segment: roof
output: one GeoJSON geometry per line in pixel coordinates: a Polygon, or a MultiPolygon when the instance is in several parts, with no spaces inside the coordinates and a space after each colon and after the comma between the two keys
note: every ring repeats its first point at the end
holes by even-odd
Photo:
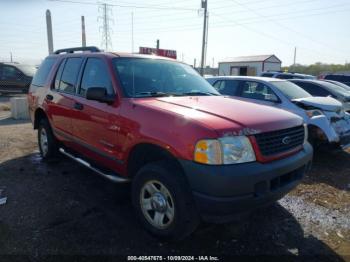
{"type": "Polygon", "coordinates": [[[180,63],[184,63],[178,60],[166,57],[154,55],[144,54],[133,53],[117,52],[107,52],[101,51],[99,52],[88,52],[84,53],[78,52],[80,53],[71,53],[55,54],[48,55],[51,57],[55,57],[62,56],[60,57],[80,56],[107,56],[112,58],[114,57],[133,58],[140,58],[155,59],[162,60],[175,61],[180,63]]]}
{"type": "Polygon", "coordinates": [[[157,59],[173,61],[177,61],[176,59],[150,54],[129,53],[123,52],[110,52],[101,50],[98,48],[94,46],[89,46],[87,47],[78,47],[66,48],[57,50],[52,54],[49,56],[83,56],[87,55],[102,56],[108,56],[112,57],[114,56],[132,58],[142,58],[157,59]],[[89,51],[88,54],[84,52],[89,51]]]}
{"type": "Polygon", "coordinates": [[[272,57],[274,57],[280,62],[282,61],[275,56],[276,55],[270,54],[270,55],[266,55],[248,56],[244,56],[236,57],[226,58],[219,62],[219,63],[236,62],[263,62],[267,60],[272,57]]]}
{"type": "Polygon", "coordinates": [[[279,82],[288,81],[284,79],[270,78],[263,77],[249,76],[216,76],[214,77],[205,77],[206,79],[223,80],[235,80],[233,79],[240,80],[254,80],[268,82],[279,82]]]}

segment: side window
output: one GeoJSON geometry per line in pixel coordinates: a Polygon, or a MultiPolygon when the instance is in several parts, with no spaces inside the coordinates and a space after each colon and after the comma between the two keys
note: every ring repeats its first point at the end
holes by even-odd
{"type": "Polygon", "coordinates": [[[85,96],[86,92],[86,90],[92,87],[103,87],[107,89],[107,94],[114,94],[111,81],[107,67],[103,60],[96,58],[89,58],[86,63],[83,75],[79,93],[80,95],[85,96]]]}
{"type": "Polygon", "coordinates": [[[217,90],[217,91],[223,95],[233,96],[237,95],[237,91],[239,86],[239,82],[234,80],[218,80],[214,85],[214,86],[217,90]]]}
{"type": "Polygon", "coordinates": [[[68,58],[65,64],[60,82],[59,87],[60,91],[68,93],[75,93],[76,85],[76,84],[82,61],[82,58],[68,58]]]}
{"type": "Polygon", "coordinates": [[[241,96],[245,98],[260,100],[273,102],[277,102],[279,99],[271,89],[271,88],[261,83],[250,81],[243,81],[242,86],[243,87],[241,96]]]}
{"type": "Polygon", "coordinates": [[[228,95],[233,96],[237,95],[238,91],[239,83],[239,81],[229,80],[225,80],[224,83],[223,93],[227,94],[228,95]]]}
{"type": "Polygon", "coordinates": [[[37,71],[32,81],[32,85],[38,86],[39,87],[43,87],[45,84],[47,78],[52,68],[52,67],[56,60],[56,58],[46,58],[42,63],[40,67],[37,71]]]}
{"type": "Polygon", "coordinates": [[[3,65],[2,70],[2,79],[9,79],[11,80],[16,79],[21,76],[21,72],[14,67],[13,66],[3,65]]]}
{"type": "Polygon", "coordinates": [[[216,90],[220,92],[220,87],[223,81],[219,80],[220,81],[216,81],[213,86],[216,90]]]}
{"type": "Polygon", "coordinates": [[[59,90],[60,82],[60,81],[62,74],[65,64],[65,62],[67,61],[63,60],[60,65],[55,77],[54,85],[54,89],[57,90],[59,90]]]}

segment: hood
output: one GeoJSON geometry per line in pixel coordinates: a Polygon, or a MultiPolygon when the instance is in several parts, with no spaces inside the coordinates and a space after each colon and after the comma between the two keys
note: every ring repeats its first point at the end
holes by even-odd
{"type": "Polygon", "coordinates": [[[307,97],[305,98],[294,99],[291,101],[295,102],[300,103],[308,107],[312,107],[323,110],[328,111],[336,112],[342,109],[342,103],[335,99],[330,97],[307,97]]]}
{"type": "Polygon", "coordinates": [[[302,119],[294,114],[283,110],[274,108],[269,106],[261,105],[237,99],[221,96],[198,96],[196,97],[171,97],[157,98],[135,99],[133,103],[145,105],[164,111],[170,111],[187,119],[199,122],[206,127],[217,131],[221,135],[247,135],[284,129],[303,124],[302,119]]]}

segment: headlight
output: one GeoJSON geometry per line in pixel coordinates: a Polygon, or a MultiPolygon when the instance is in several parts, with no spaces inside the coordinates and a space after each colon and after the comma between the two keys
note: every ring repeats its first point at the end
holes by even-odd
{"type": "Polygon", "coordinates": [[[233,164],[240,163],[251,162],[256,160],[254,151],[251,144],[249,140],[246,136],[233,136],[231,137],[225,137],[217,139],[205,140],[200,140],[196,145],[194,159],[197,162],[205,164],[217,165],[224,164],[233,164]]]}
{"type": "Polygon", "coordinates": [[[308,116],[309,117],[311,118],[317,116],[323,115],[323,112],[321,110],[317,110],[317,109],[315,110],[307,110],[306,113],[308,116]]]}

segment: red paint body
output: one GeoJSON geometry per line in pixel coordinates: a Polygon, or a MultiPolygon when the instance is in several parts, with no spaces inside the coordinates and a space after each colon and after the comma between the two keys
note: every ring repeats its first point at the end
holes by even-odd
{"type": "MultiPolygon", "coordinates": [[[[193,160],[194,148],[197,141],[208,138],[217,138],[227,135],[236,135],[248,130],[260,133],[289,128],[303,124],[302,119],[291,113],[270,107],[219,96],[198,96],[155,98],[128,98],[124,97],[117,75],[112,66],[112,59],[122,55],[107,53],[70,54],[69,57],[98,57],[104,60],[108,67],[109,73],[117,96],[113,105],[85,99],[84,97],[57,92],[51,89],[59,62],[67,55],[58,55],[47,82],[45,88],[31,88],[28,97],[31,118],[35,122],[35,114],[38,109],[42,109],[46,114],[57,138],[67,146],[100,164],[115,171],[124,176],[128,175],[126,169],[130,152],[137,144],[144,143],[157,145],[171,153],[176,158],[188,160],[193,160]],[[84,105],[84,110],[76,110],[73,106],[76,101],[84,105]],[[104,157],[82,145],[82,143],[103,153],[104,157]],[[52,102],[46,99],[47,94],[54,96],[52,102]],[[81,143],[74,143],[75,138],[81,143]],[[119,162],[112,159],[119,159],[119,162]]],[[[259,156],[259,151],[253,139],[251,139],[257,157],[257,161],[266,162],[285,157],[296,152],[299,148],[291,152],[268,159],[259,156]]],[[[138,55],[126,55],[132,57],[138,55]]]]}

